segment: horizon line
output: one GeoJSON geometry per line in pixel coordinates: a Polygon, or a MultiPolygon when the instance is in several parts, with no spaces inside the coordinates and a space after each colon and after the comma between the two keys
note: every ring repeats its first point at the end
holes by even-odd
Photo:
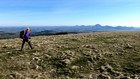
{"type": "Polygon", "coordinates": [[[60,27],[58,26],[63,26],[67,27],[72,26],[97,26],[95,25],[105,26],[118,27],[118,26],[125,27],[137,27],[135,28],[139,27],[140,29],[140,26],[128,26],[124,25],[126,26],[122,25],[115,25],[117,26],[107,25],[98,24],[88,25],[84,25],[80,24],[82,25],[0,25],[0,27],[44,27],[49,26],[47,27],[53,26],[51,27],[55,26],[60,27]]]}

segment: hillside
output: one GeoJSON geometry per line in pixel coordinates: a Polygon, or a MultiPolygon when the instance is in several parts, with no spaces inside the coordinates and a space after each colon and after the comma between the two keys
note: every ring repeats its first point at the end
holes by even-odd
{"type": "MultiPolygon", "coordinates": [[[[49,35],[47,36],[52,35],[58,35],[73,34],[84,33],[99,32],[112,32],[116,31],[114,32],[123,31],[140,31],[140,28],[133,27],[123,26],[103,26],[99,24],[95,24],[97,25],[84,25],[68,26],[33,26],[29,27],[31,28],[31,35],[34,36],[41,36],[46,35],[44,36],[49,35]]],[[[14,38],[18,38],[19,36],[20,31],[22,31],[26,29],[28,27],[23,26],[25,27],[21,26],[20,27],[18,26],[12,26],[2,27],[1,25],[0,30],[0,39],[5,39],[14,38]]]]}
{"type": "Polygon", "coordinates": [[[16,38],[14,39],[0,39],[0,79],[140,79],[140,32],[102,32],[98,33],[76,34],[63,35],[53,36],[42,36],[32,37],[31,41],[34,48],[33,50],[30,50],[28,45],[27,42],[24,48],[24,51],[19,51],[21,44],[21,39],[16,38]]]}

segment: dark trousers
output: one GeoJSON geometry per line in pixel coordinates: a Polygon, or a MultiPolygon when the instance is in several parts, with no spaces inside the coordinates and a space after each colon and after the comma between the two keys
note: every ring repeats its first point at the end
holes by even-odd
{"type": "Polygon", "coordinates": [[[28,42],[29,45],[32,50],[33,48],[29,40],[30,39],[23,39],[21,50],[23,49],[25,42],[28,42]]]}

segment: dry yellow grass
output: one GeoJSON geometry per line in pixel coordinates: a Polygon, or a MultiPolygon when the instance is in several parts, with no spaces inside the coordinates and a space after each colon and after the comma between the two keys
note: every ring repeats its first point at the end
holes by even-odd
{"type": "Polygon", "coordinates": [[[23,51],[19,51],[21,46],[22,40],[17,38],[15,39],[4,39],[0,40],[0,78],[7,79],[25,79],[29,78],[34,79],[68,79],[70,78],[75,79],[79,78],[86,79],[90,78],[91,79],[118,79],[123,78],[127,79],[140,78],[140,32],[103,32],[102,33],[98,33],[76,34],[65,35],[51,36],[42,36],[32,37],[31,42],[34,48],[33,50],[30,49],[27,43],[25,44],[24,49],[23,51]]]}

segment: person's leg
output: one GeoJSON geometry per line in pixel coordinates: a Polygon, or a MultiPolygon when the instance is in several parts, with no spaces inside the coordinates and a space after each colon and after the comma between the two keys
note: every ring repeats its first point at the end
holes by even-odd
{"type": "Polygon", "coordinates": [[[31,49],[33,49],[33,48],[30,41],[28,39],[28,43],[31,49]]]}
{"type": "Polygon", "coordinates": [[[23,39],[21,50],[21,52],[23,48],[25,43],[25,39],[23,39]]]}

